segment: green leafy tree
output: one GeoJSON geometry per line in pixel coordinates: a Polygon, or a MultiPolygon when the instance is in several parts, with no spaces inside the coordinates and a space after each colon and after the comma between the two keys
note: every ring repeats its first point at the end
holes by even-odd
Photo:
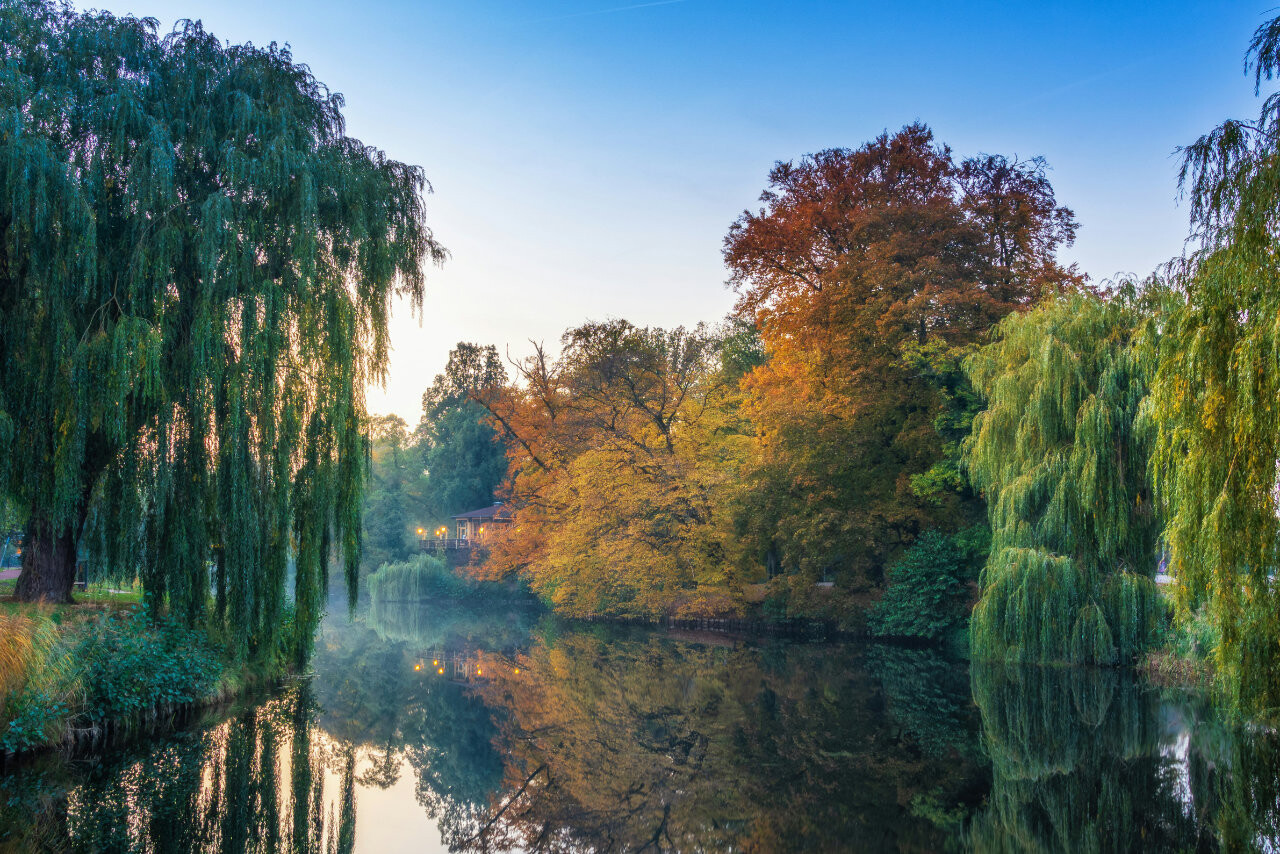
{"type": "Polygon", "coordinates": [[[189,20],[162,38],[153,20],[87,13],[36,0],[0,6],[0,115],[0,486],[30,510],[19,598],[67,600],[82,532],[88,524],[94,557],[118,574],[140,573],[148,600],[192,621],[205,612],[211,560],[216,566],[216,617],[224,620],[242,654],[270,646],[281,624],[287,561],[295,558],[299,631],[309,637],[317,615],[328,553],[338,545],[353,585],[360,546],[360,503],[365,455],[363,388],[386,373],[388,308],[395,293],[422,303],[424,258],[444,258],[425,223],[423,173],[345,135],[341,101],[280,46],[229,45],[189,20]]]}
{"type": "Polygon", "coordinates": [[[952,539],[934,529],[922,535],[888,571],[885,593],[868,614],[868,624],[873,634],[878,636],[938,641],[962,623],[964,614],[962,578],[964,557],[952,539]]]}
{"type": "Polygon", "coordinates": [[[507,472],[506,447],[489,420],[487,411],[475,401],[474,396],[507,383],[507,374],[495,347],[460,342],[450,353],[445,372],[439,375],[423,395],[423,417],[417,433],[424,465],[428,473],[427,509],[437,520],[484,506],[493,501],[495,493],[507,472]]]}
{"type": "MultiPolygon", "coordinates": [[[[1275,578],[1280,527],[1277,516],[1277,463],[1280,459],[1280,379],[1276,356],[1280,353],[1280,272],[1276,264],[1276,219],[1280,212],[1280,91],[1267,97],[1257,121],[1227,121],[1186,149],[1181,181],[1190,194],[1192,219],[1202,245],[1179,272],[1185,300],[1169,319],[1149,408],[1157,429],[1153,458],[1155,486],[1168,518],[1167,536],[1181,619],[1188,620],[1205,603],[1222,637],[1215,654],[1219,674],[1230,696],[1249,712],[1280,709],[1280,589],[1275,578]]],[[[1259,88],[1280,72],[1280,21],[1278,17],[1257,30],[1246,60],[1259,88]]]]}
{"type": "Polygon", "coordinates": [[[375,569],[385,563],[407,559],[416,545],[416,529],[424,525],[427,517],[426,502],[426,479],[420,455],[411,441],[405,422],[396,415],[374,417],[370,423],[371,455],[370,475],[363,506],[363,543],[362,562],[367,569],[375,569]]]}
{"type": "Polygon", "coordinates": [[[1133,287],[1124,287],[1111,299],[1080,295],[1050,299],[1028,312],[1011,316],[998,327],[997,337],[965,363],[970,379],[987,401],[987,409],[977,416],[966,448],[969,477],[986,494],[992,535],[991,555],[982,577],[982,597],[971,618],[973,654],[978,658],[1109,663],[1131,659],[1149,640],[1159,611],[1153,581],[1158,529],[1147,472],[1149,439],[1135,424],[1151,371],[1145,350],[1132,343],[1148,308],[1133,287]]]}

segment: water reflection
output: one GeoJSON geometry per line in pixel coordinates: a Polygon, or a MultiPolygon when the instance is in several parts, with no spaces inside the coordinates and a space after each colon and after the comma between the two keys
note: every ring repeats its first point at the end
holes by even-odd
{"type": "Polygon", "coordinates": [[[1131,675],[1116,670],[1085,668],[1012,668],[975,666],[972,671],[973,695],[982,713],[984,746],[992,764],[992,785],[987,805],[975,815],[967,831],[967,847],[979,851],[1279,851],[1277,832],[1277,740],[1274,733],[1234,731],[1214,720],[1201,698],[1143,688],[1131,675]]]}
{"type": "Polygon", "coordinates": [[[5,778],[7,845],[11,850],[142,851],[156,852],[187,851],[255,852],[262,851],[352,851],[355,824],[352,750],[326,740],[315,744],[311,715],[313,706],[304,688],[268,701],[225,722],[185,736],[171,738],[118,762],[48,763],[5,778]]]}
{"type": "MultiPolygon", "coordinates": [[[[508,713],[501,732],[505,761],[503,814],[467,844],[474,849],[581,847],[596,850],[678,849],[683,850],[832,850],[937,849],[943,831],[910,810],[911,794],[930,790],[949,800],[961,800],[983,773],[960,749],[936,750],[911,734],[910,723],[933,729],[932,710],[923,710],[906,726],[890,710],[883,681],[866,668],[857,650],[813,646],[735,647],[673,642],[661,637],[602,631],[568,633],[514,658],[477,692],[491,705],[508,713]]],[[[944,701],[944,713],[956,713],[956,743],[977,737],[976,719],[966,728],[963,713],[944,701]]]]}
{"type": "Polygon", "coordinates": [[[323,852],[417,850],[1070,851],[1177,850],[1278,850],[1280,753],[1274,734],[1221,725],[1196,698],[1159,694],[1116,671],[974,668],[923,651],[880,646],[784,644],[558,624],[516,607],[483,613],[399,607],[325,623],[318,638],[314,678],[175,734],[100,759],[42,760],[0,778],[0,851],[323,852]]]}

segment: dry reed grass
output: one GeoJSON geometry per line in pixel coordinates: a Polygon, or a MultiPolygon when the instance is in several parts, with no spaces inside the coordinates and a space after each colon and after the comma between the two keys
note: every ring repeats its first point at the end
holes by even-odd
{"type": "Polygon", "coordinates": [[[12,693],[18,691],[31,679],[56,638],[56,626],[44,613],[36,611],[22,614],[0,614],[0,702],[12,693]]]}

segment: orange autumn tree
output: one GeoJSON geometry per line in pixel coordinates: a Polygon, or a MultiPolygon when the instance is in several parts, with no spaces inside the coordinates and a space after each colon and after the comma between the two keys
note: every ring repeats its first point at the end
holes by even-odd
{"type": "Polygon", "coordinates": [[[725,239],[724,257],[739,297],[735,315],[760,329],[768,359],[745,379],[746,408],[759,434],[739,519],[761,556],[807,581],[831,573],[855,590],[875,582],[886,562],[930,526],[954,531],[981,519],[980,501],[966,486],[957,466],[959,445],[978,402],[958,367],[963,354],[1004,316],[1046,293],[1077,287],[1083,278],[1054,259],[1058,247],[1071,244],[1077,227],[1072,212],[1057,204],[1043,161],[982,155],[958,163],[925,125],[913,124],[854,149],[831,149],[773,167],[758,212],[745,211],[725,239]]]}
{"type": "Polygon", "coordinates": [[[520,574],[556,609],[569,615],[650,615],[671,611],[722,612],[736,608],[736,585],[722,501],[716,500],[734,476],[745,438],[731,406],[733,391],[719,363],[720,336],[701,325],[692,329],[638,328],[623,320],[588,323],[564,333],[560,357],[552,359],[541,346],[516,366],[517,381],[478,396],[509,441],[508,491],[515,524],[493,538],[483,572],[492,576],[520,574]]]}

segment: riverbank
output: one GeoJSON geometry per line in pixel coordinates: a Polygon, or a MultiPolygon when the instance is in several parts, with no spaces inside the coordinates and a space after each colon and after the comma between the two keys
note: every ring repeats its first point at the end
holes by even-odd
{"type": "Polygon", "coordinates": [[[235,659],[226,640],[206,628],[186,629],[164,619],[149,619],[135,592],[106,590],[80,595],[76,604],[51,606],[17,603],[7,596],[0,599],[0,757],[5,758],[57,747],[75,750],[103,745],[139,731],[152,731],[186,719],[195,710],[228,702],[256,687],[276,682],[290,671],[291,650],[281,649],[248,665],[235,659]]]}

